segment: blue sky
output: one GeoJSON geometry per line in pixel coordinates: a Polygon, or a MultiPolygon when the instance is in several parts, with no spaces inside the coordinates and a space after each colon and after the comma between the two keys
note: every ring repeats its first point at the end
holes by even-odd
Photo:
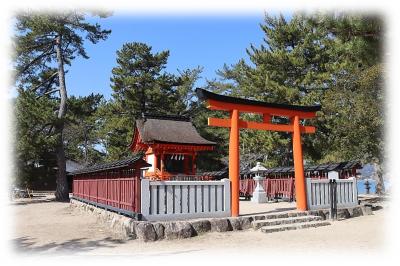
{"type": "Polygon", "coordinates": [[[200,66],[204,68],[202,76],[197,85],[201,86],[205,84],[206,79],[212,79],[217,77],[215,72],[223,67],[224,63],[233,64],[243,57],[247,59],[246,50],[251,44],[260,45],[264,36],[259,26],[264,17],[264,10],[260,12],[245,16],[151,16],[123,15],[115,13],[110,18],[97,20],[104,28],[113,30],[110,36],[106,41],[99,42],[96,46],[86,41],[85,46],[90,59],[86,60],[78,58],[72,62],[72,66],[68,68],[67,85],[69,95],[88,95],[93,92],[103,94],[108,100],[112,92],[110,86],[111,69],[116,65],[116,52],[125,42],[143,42],[153,47],[154,52],[169,50],[170,55],[166,71],[177,74],[177,69],[181,70],[200,66]]]}

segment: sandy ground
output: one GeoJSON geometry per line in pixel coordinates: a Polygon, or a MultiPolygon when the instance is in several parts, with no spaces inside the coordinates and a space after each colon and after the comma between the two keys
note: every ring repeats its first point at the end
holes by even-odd
{"type": "MultiPolygon", "coordinates": [[[[226,252],[255,252],[264,251],[277,252],[287,250],[294,252],[311,253],[317,251],[342,252],[379,252],[384,246],[385,236],[384,225],[384,219],[388,206],[374,212],[374,215],[358,217],[340,221],[332,222],[332,225],[324,227],[267,234],[257,231],[250,230],[219,233],[210,233],[188,239],[145,243],[137,240],[124,241],[116,239],[110,231],[96,222],[96,218],[90,215],[70,208],[68,203],[61,203],[44,200],[34,201],[27,200],[11,203],[15,216],[15,229],[12,241],[16,252],[48,254],[113,254],[143,256],[164,256],[182,254],[189,255],[193,254],[197,255],[226,252]]],[[[242,213],[250,213],[284,211],[293,210],[295,205],[291,203],[274,203],[266,204],[260,207],[249,202],[241,202],[242,213]]]]}

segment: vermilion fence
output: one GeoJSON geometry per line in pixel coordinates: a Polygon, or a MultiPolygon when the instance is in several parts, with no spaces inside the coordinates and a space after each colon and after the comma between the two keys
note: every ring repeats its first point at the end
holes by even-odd
{"type": "MultiPolygon", "coordinates": [[[[285,198],[290,200],[294,200],[294,178],[284,178],[276,179],[265,179],[262,183],[262,185],[267,194],[267,197],[271,199],[276,198],[285,198]]],[[[241,179],[240,182],[240,193],[244,196],[248,197],[252,195],[256,185],[254,179],[241,179]]]]}
{"type": "Polygon", "coordinates": [[[140,213],[140,178],[134,174],[136,173],[132,168],[127,170],[121,170],[75,175],[73,182],[73,196],[82,199],[95,203],[108,206],[116,209],[125,210],[129,212],[140,213]]]}

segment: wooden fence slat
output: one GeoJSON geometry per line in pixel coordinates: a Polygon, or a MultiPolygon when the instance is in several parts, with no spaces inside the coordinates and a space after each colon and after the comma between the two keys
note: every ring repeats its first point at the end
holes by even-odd
{"type": "Polygon", "coordinates": [[[195,212],[196,205],[195,192],[196,192],[195,187],[194,185],[190,185],[189,188],[189,212],[195,212]]]}
{"type": "Polygon", "coordinates": [[[196,186],[196,212],[203,212],[203,206],[204,202],[203,195],[203,187],[205,186],[196,186]]]}
{"type": "Polygon", "coordinates": [[[203,212],[210,212],[210,187],[208,184],[207,186],[203,186],[204,190],[204,202],[203,206],[204,206],[203,212]]]}
{"type": "Polygon", "coordinates": [[[187,185],[183,185],[182,188],[182,213],[189,213],[188,198],[188,187],[187,185]]]}
{"type": "Polygon", "coordinates": [[[165,186],[167,187],[167,211],[166,213],[170,214],[174,213],[174,202],[173,187],[169,185],[165,186]]]}
{"type": "Polygon", "coordinates": [[[223,186],[221,185],[217,185],[216,187],[217,193],[216,197],[217,205],[217,211],[222,211],[223,209],[223,199],[224,201],[223,196],[223,186]]]}
{"type": "Polygon", "coordinates": [[[215,185],[211,185],[210,192],[210,212],[215,212],[216,210],[216,190],[215,185]]]}

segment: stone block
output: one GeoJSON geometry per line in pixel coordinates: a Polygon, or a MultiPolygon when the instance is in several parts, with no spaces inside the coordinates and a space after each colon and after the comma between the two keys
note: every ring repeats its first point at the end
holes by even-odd
{"type": "Polygon", "coordinates": [[[257,220],[264,220],[265,219],[265,215],[256,215],[252,217],[254,218],[252,219],[257,220]]]}
{"type": "Polygon", "coordinates": [[[230,224],[232,228],[232,230],[236,231],[237,230],[242,230],[242,220],[240,218],[234,217],[236,218],[230,218],[228,219],[230,224]]]}
{"type": "Polygon", "coordinates": [[[373,214],[372,207],[371,205],[364,205],[366,206],[362,206],[362,211],[363,215],[371,215],[373,214]]]}
{"type": "Polygon", "coordinates": [[[133,220],[125,217],[123,217],[121,221],[121,233],[124,238],[129,239],[135,239],[136,237],[136,233],[132,225],[133,224],[133,220]]]}
{"type": "Polygon", "coordinates": [[[241,221],[241,226],[242,230],[244,230],[252,228],[253,217],[249,216],[244,216],[246,217],[239,217],[240,223],[241,221]]]}
{"type": "Polygon", "coordinates": [[[216,218],[210,220],[211,226],[211,231],[221,232],[232,231],[232,228],[228,220],[229,219],[223,218],[216,218]]]}
{"type": "Polygon", "coordinates": [[[337,218],[340,219],[346,219],[350,218],[350,214],[348,210],[349,209],[338,209],[337,212],[337,218]]]}
{"type": "Polygon", "coordinates": [[[129,228],[130,226],[129,231],[130,235],[129,236],[130,239],[137,239],[137,235],[136,230],[137,225],[139,222],[132,219],[129,222],[129,228]]]}
{"type": "Polygon", "coordinates": [[[164,224],[164,231],[165,239],[169,240],[174,239],[188,238],[192,236],[194,236],[194,231],[190,223],[186,222],[170,222],[164,224]]]}
{"type": "Polygon", "coordinates": [[[363,214],[362,210],[360,206],[356,206],[358,207],[351,208],[350,207],[349,212],[351,216],[351,217],[355,217],[362,216],[363,214]]]}
{"type": "Polygon", "coordinates": [[[154,223],[153,226],[157,236],[157,240],[160,240],[165,238],[165,234],[164,233],[165,229],[163,224],[161,223],[154,223]]]}
{"type": "Polygon", "coordinates": [[[136,230],[137,238],[146,242],[149,241],[154,241],[157,239],[157,235],[154,228],[152,224],[147,222],[141,222],[136,225],[136,230]]]}
{"type": "Polygon", "coordinates": [[[211,224],[209,220],[197,220],[199,221],[195,221],[191,222],[191,224],[194,230],[196,235],[202,234],[211,230],[211,224]]]}

